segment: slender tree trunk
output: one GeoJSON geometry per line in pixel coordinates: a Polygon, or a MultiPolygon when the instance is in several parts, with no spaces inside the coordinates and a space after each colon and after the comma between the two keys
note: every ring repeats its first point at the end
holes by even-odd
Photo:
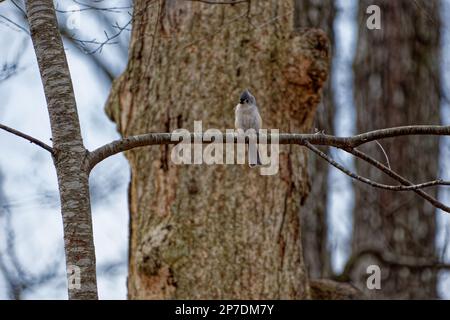
{"type": "MultiPolygon", "coordinates": [[[[311,189],[305,203],[305,207],[301,209],[302,233],[302,240],[305,262],[310,277],[315,278],[322,278],[331,276],[331,260],[330,253],[328,249],[327,224],[328,177],[329,169],[328,163],[321,158],[312,156],[308,162],[308,172],[311,189]]],[[[295,0],[295,6],[294,27],[299,30],[303,28],[313,27],[322,29],[328,36],[332,44],[334,43],[333,28],[334,19],[336,11],[333,0],[322,1],[306,0],[295,0]]],[[[314,120],[313,128],[328,134],[333,134],[334,103],[331,82],[331,76],[329,76],[324,88],[322,100],[318,107],[314,120]]],[[[333,57],[333,44],[330,51],[330,56],[333,57]]]]}
{"type": "MultiPolygon", "coordinates": [[[[130,192],[130,254],[128,287],[131,299],[150,298],[310,298],[308,282],[302,258],[301,235],[298,213],[308,191],[305,150],[292,146],[281,146],[279,174],[272,176],[261,176],[257,169],[249,169],[247,165],[199,165],[177,166],[171,162],[171,146],[136,149],[126,153],[132,169],[130,192]]],[[[324,33],[316,30],[306,30],[300,34],[293,34],[293,2],[269,0],[231,5],[215,5],[186,1],[136,1],[128,70],[114,83],[107,110],[123,136],[149,132],[169,132],[177,128],[193,129],[193,120],[203,120],[203,130],[234,128],[234,109],[242,89],[249,88],[255,95],[262,114],[264,128],[278,128],[282,132],[308,132],[311,128],[315,110],[320,99],[320,91],[328,70],[328,43],[324,33]]]]}
{"type": "MultiPolygon", "coordinates": [[[[359,17],[360,25],[356,60],[354,66],[358,132],[388,127],[411,124],[436,124],[440,123],[439,68],[439,36],[440,30],[439,1],[417,0],[380,1],[360,0],[359,17]],[[366,27],[367,7],[373,4],[379,5],[381,9],[381,30],[370,30],[366,27]]],[[[356,184],[356,202],[354,214],[353,248],[354,252],[369,247],[384,251],[398,256],[419,257],[433,262],[437,259],[435,251],[435,208],[413,193],[396,193],[356,184]]],[[[430,137],[407,137],[381,141],[388,155],[390,166],[400,174],[415,182],[422,182],[438,175],[438,139],[430,137]]],[[[393,298],[436,298],[436,270],[414,270],[406,268],[380,265],[382,274],[381,290],[366,291],[374,297],[393,298]]],[[[368,264],[381,264],[374,259],[361,259],[358,268],[353,276],[361,288],[366,289],[366,268],[368,264]]],[[[377,170],[358,162],[357,169],[360,174],[381,182],[392,182],[377,170]]],[[[363,149],[377,156],[379,160],[386,163],[382,150],[373,143],[363,149]]],[[[430,194],[436,197],[436,191],[429,189],[430,194]]]]}
{"type": "Polygon", "coordinates": [[[33,43],[35,49],[44,89],[50,121],[52,134],[54,163],[57,173],[61,204],[61,209],[64,231],[66,264],[69,278],[69,299],[97,299],[95,257],[89,195],[88,171],[86,163],[87,150],[84,148],[70,74],[68,67],[63,45],[58,29],[57,21],[52,0],[28,0],[26,4],[27,12],[33,43]],[[80,282],[71,278],[71,274],[75,277],[80,276],[80,282]]]}

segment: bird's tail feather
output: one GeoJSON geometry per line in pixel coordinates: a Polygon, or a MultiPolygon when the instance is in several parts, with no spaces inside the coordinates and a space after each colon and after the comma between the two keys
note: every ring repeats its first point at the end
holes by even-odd
{"type": "Polygon", "coordinates": [[[253,167],[257,166],[261,166],[262,164],[262,162],[261,162],[258,149],[256,149],[256,162],[255,159],[254,153],[252,156],[252,152],[249,151],[249,167],[253,168],[253,167]]]}

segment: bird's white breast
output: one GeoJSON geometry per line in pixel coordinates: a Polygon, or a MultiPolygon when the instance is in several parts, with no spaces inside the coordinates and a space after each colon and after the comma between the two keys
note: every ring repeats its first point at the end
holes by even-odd
{"type": "Polygon", "coordinates": [[[258,107],[245,104],[237,104],[235,112],[235,125],[237,129],[241,129],[246,130],[252,128],[258,131],[261,127],[261,118],[258,111],[258,107]]]}

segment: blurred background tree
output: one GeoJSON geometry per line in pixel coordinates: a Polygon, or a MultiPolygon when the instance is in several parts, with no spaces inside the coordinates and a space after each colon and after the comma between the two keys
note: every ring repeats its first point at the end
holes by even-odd
{"type": "MultiPolygon", "coordinates": [[[[358,40],[354,65],[355,83],[355,97],[358,132],[411,124],[439,124],[441,88],[440,75],[440,28],[440,1],[416,0],[381,1],[363,0],[359,2],[358,40]],[[369,5],[379,5],[382,13],[382,26],[380,30],[369,30],[366,26],[367,15],[366,10],[369,5]]],[[[436,227],[436,209],[414,193],[396,193],[372,188],[356,183],[352,251],[355,256],[361,250],[369,248],[397,256],[437,261],[435,241],[436,227]]],[[[436,285],[437,269],[412,269],[405,267],[382,264],[374,258],[362,257],[354,270],[353,279],[362,290],[366,288],[365,269],[370,263],[380,264],[382,272],[382,290],[366,290],[367,294],[380,298],[400,298],[431,299],[437,297],[436,285]]],[[[439,140],[434,137],[404,137],[381,142],[393,169],[410,180],[423,181],[439,174],[439,140]]],[[[365,163],[356,162],[357,171],[362,175],[389,184],[392,180],[365,163]]],[[[375,142],[362,148],[383,162],[387,162],[382,150],[375,142]]],[[[434,189],[428,191],[435,197],[438,192],[434,189]]]]}
{"type": "MultiPolygon", "coordinates": [[[[127,152],[127,162],[121,156],[97,169],[91,180],[96,243],[99,254],[100,297],[119,297],[113,292],[125,292],[125,279],[129,273],[128,298],[201,296],[202,292],[210,297],[239,297],[233,293],[244,291],[245,297],[303,297],[310,281],[313,297],[325,298],[315,291],[317,284],[336,289],[336,284],[320,280],[312,283],[309,279],[337,277],[335,238],[329,231],[351,215],[350,209],[339,213],[338,219],[330,220],[331,214],[347,200],[341,197],[331,198],[332,181],[328,165],[303,151],[286,147],[282,151],[280,181],[260,177],[245,167],[174,167],[170,162],[170,148],[162,146],[127,152]],[[131,220],[129,271],[124,266],[127,262],[125,247],[127,226],[120,214],[127,215],[125,202],[129,200],[131,220]],[[218,293],[218,283],[203,289],[196,281],[218,279],[225,290],[218,293]],[[128,179],[128,162],[133,173],[127,200],[125,190],[128,179]],[[227,246],[226,237],[232,233],[239,246],[227,246]],[[212,261],[204,272],[199,271],[211,256],[212,261]],[[210,251],[210,241],[216,241],[217,251],[210,251]],[[177,254],[192,255],[191,259],[180,258],[177,254]],[[272,276],[261,281],[264,271],[272,276]],[[294,250],[301,243],[304,253],[294,250]]],[[[75,92],[88,145],[96,146],[117,136],[101,110],[112,81],[122,72],[126,63],[132,14],[135,18],[127,71],[116,81],[107,109],[122,135],[171,130],[180,127],[192,130],[193,120],[203,120],[204,127],[229,128],[233,127],[233,108],[240,90],[245,86],[254,91],[260,105],[265,128],[277,127],[285,131],[339,133],[335,125],[342,122],[335,103],[339,84],[325,81],[322,99],[314,115],[319,96],[316,89],[308,93],[313,100],[309,106],[303,101],[305,88],[298,90],[298,76],[309,53],[322,52],[322,48],[299,48],[298,37],[310,37],[313,45],[316,34],[288,37],[288,30],[295,29],[300,33],[310,27],[321,28],[331,41],[330,59],[342,43],[353,41],[348,17],[344,27],[338,28],[336,18],[344,1],[255,1],[224,5],[192,4],[188,1],[147,1],[128,1],[57,1],[58,17],[74,76],[75,92]],[[79,29],[68,28],[67,20],[78,10],[82,21],[79,29]],[[294,74],[286,74],[285,61],[295,64],[294,74]]],[[[346,10],[358,10],[357,41],[354,75],[357,132],[404,124],[438,124],[441,100],[440,51],[448,41],[449,31],[441,25],[441,15],[449,16],[450,7],[447,1],[361,1],[352,1],[346,10]],[[382,30],[367,30],[365,9],[374,3],[381,7],[382,30]]],[[[4,192],[0,199],[0,283],[2,298],[21,299],[33,297],[65,298],[64,273],[61,250],[53,244],[61,240],[55,217],[58,201],[42,157],[12,144],[6,135],[1,137],[8,157],[0,157],[4,192]],[[15,190],[40,190],[28,198],[14,198],[15,190]],[[34,160],[22,165],[15,154],[34,160]],[[38,264],[35,252],[44,263],[38,264]]],[[[353,245],[345,252],[356,265],[347,279],[364,291],[367,264],[380,264],[382,272],[382,290],[364,293],[375,298],[437,298],[437,270],[382,263],[375,255],[358,255],[367,248],[385,252],[396,261],[425,259],[431,263],[446,260],[446,239],[438,238],[435,210],[414,194],[382,191],[355,184],[355,202],[353,231],[343,226],[353,245]],[[438,259],[436,242],[443,248],[438,259]]],[[[35,58],[30,59],[30,48],[22,1],[12,0],[0,4],[0,38],[1,44],[0,94],[3,103],[0,118],[37,132],[45,141],[48,137],[38,112],[35,90],[41,90],[40,83],[29,75],[35,73],[35,58]]],[[[437,138],[410,137],[381,142],[393,168],[417,183],[440,175],[437,170],[446,168],[446,162],[438,163],[439,151],[437,138]]],[[[357,172],[378,181],[392,182],[356,161],[357,172]]],[[[375,143],[364,149],[385,163],[385,155],[375,143]]],[[[441,228],[449,222],[447,216],[442,216],[441,228]]],[[[352,70],[343,68],[338,71],[352,75],[352,70]]],[[[342,90],[351,93],[351,87],[347,84],[342,90]]]]}

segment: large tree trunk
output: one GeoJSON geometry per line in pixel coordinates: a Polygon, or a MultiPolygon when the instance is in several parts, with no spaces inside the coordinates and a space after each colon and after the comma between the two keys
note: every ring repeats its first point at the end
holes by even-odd
{"type": "MultiPolygon", "coordinates": [[[[440,103],[439,90],[439,39],[440,25],[438,1],[419,0],[412,2],[408,0],[386,1],[360,0],[359,17],[360,22],[357,54],[354,66],[358,132],[400,125],[438,124],[440,103]],[[368,30],[365,25],[368,16],[365,12],[368,6],[374,4],[379,5],[381,9],[381,30],[368,30]]],[[[387,252],[399,256],[418,257],[432,261],[436,260],[435,249],[435,208],[413,193],[398,193],[371,188],[361,184],[356,184],[356,203],[354,212],[353,253],[368,247],[387,252]]],[[[355,281],[370,294],[374,297],[393,298],[436,298],[436,272],[432,270],[418,270],[382,265],[375,259],[361,259],[354,276],[355,281]],[[365,282],[367,265],[373,263],[380,264],[382,274],[381,290],[368,291],[365,282]]],[[[388,155],[392,168],[412,181],[421,182],[432,179],[438,174],[438,138],[420,136],[391,139],[381,142],[388,155]]],[[[392,182],[377,170],[363,163],[357,162],[357,169],[360,174],[382,182],[392,182]]],[[[378,155],[380,161],[386,162],[381,149],[373,143],[364,149],[374,155],[378,155]]],[[[437,192],[427,189],[434,197],[437,192]]]]}
{"type": "MultiPolygon", "coordinates": [[[[308,173],[310,181],[311,189],[304,206],[301,210],[302,243],[305,262],[310,277],[315,278],[329,277],[331,274],[331,261],[330,252],[328,249],[327,206],[328,194],[328,179],[329,167],[328,163],[318,156],[311,156],[308,162],[308,173]]],[[[334,43],[333,26],[336,8],[333,0],[320,1],[308,0],[295,0],[295,6],[294,27],[298,30],[309,27],[320,28],[326,33],[332,44],[334,43]]],[[[313,125],[314,129],[329,134],[333,134],[334,102],[330,75],[324,86],[323,94],[323,98],[317,109],[315,116],[313,125]]],[[[333,44],[330,51],[330,56],[333,57],[333,44]]]]}
{"type": "MultiPolygon", "coordinates": [[[[301,204],[308,193],[306,151],[295,146],[281,146],[280,151],[280,169],[276,176],[261,176],[258,169],[251,169],[246,165],[195,165],[177,166],[170,161],[171,146],[155,147],[132,150],[126,154],[132,169],[130,192],[130,252],[128,286],[130,298],[248,298],[309,298],[310,293],[301,251],[301,234],[298,216],[301,204]]],[[[123,136],[148,132],[165,132],[180,128],[193,129],[193,120],[203,120],[203,128],[233,129],[234,110],[240,91],[247,87],[255,94],[262,115],[264,128],[278,128],[282,132],[310,132],[316,106],[320,99],[320,90],[328,71],[328,44],[325,34],[317,30],[306,30],[301,34],[293,34],[293,2],[270,0],[230,5],[215,5],[186,1],[161,1],[158,6],[152,1],[136,1],[128,70],[114,83],[107,110],[123,136]]]]}

